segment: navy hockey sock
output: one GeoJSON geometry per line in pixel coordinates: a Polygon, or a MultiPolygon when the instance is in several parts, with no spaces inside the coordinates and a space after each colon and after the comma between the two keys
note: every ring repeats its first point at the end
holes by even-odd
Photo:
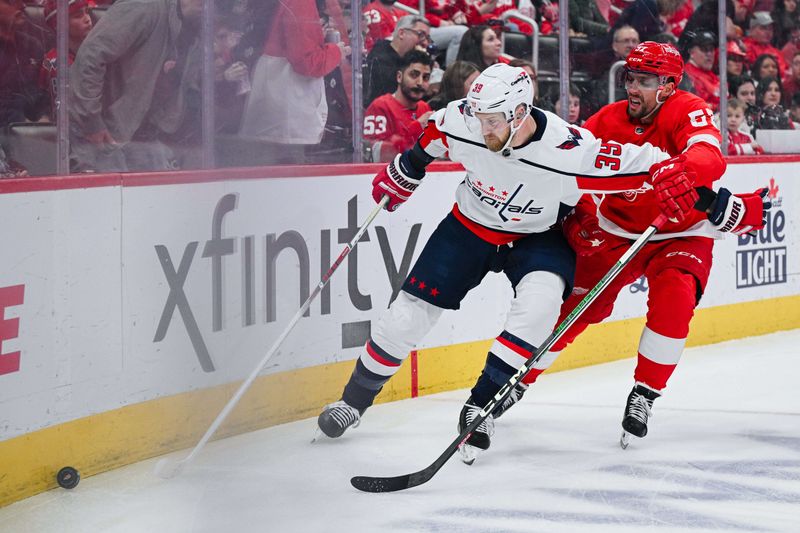
{"type": "Polygon", "coordinates": [[[386,382],[391,377],[381,376],[367,369],[359,358],[342,395],[342,400],[362,413],[373,404],[375,398],[386,382]]]}
{"type": "Polygon", "coordinates": [[[511,377],[515,373],[517,369],[508,364],[489,351],[484,369],[471,391],[471,396],[474,403],[481,407],[485,406],[511,377]]]}

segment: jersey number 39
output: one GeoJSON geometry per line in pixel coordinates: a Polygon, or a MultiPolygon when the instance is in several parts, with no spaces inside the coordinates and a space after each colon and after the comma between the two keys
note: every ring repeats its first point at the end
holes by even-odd
{"type": "Polygon", "coordinates": [[[595,167],[599,169],[606,167],[613,171],[616,171],[620,169],[620,161],[619,157],[622,153],[622,149],[620,145],[612,142],[603,142],[599,150],[600,154],[596,158],[595,163],[595,167]]]}

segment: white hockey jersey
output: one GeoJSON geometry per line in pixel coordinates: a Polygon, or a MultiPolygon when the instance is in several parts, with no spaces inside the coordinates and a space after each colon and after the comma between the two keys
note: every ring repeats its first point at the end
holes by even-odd
{"type": "Polygon", "coordinates": [[[652,187],[648,182],[650,166],[671,156],[649,144],[641,146],[602,141],[587,130],[567,123],[554,114],[535,108],[531,114],[537,129],[528,143],[514,149],[508,157],[487,149],[481,132],[472,132],[467,126],[463,112],[465,100],[453,102],[433,115],[419,140],[420,147],[432,157],[448,156],[452,161],[461,163],[466,168],[466,178],[457,188],[454,214],[475,232],[475,225],[490,231],[522,235],[546,231],[586,192],[618,192],[652,187]]]}

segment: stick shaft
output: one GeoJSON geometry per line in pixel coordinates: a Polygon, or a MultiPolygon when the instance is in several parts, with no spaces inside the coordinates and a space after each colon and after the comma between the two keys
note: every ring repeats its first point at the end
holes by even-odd
{"type": "Polygon", "coordinates": [[[389,200],[388,196],[384,196],[361,225],[353,238],[345,247],[341,253],[328,270],[322,277],[320,282],[294,315],[284,330],[275,341],[259,363],[240,386],[187,457],[180,462],[189,463],[201,451],[230,413],[267,363],[273,356],[305,312],[330,279],[336,270],[357,244],[367,229],[389,200]]]}

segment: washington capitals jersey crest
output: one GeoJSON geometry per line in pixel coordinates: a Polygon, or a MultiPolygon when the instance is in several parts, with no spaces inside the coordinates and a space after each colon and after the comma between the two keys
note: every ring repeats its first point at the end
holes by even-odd
{"type": "Polygon", "coordinates": [[[568,139],[556,147],[564,150],[569,150],[574,148],[580,145],[580,141],[582,138],[580,131],[573,127],[568,126],[567,129],[569,132],[568,139]]]}

